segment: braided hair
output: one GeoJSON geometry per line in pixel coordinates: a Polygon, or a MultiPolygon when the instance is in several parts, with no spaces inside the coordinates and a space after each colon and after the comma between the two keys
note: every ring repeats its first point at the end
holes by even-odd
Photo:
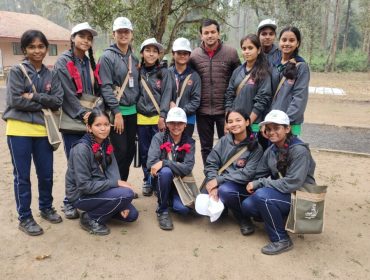
{"type": "MultiPolygon", "coordinates": [[[[193,140],[187,135],[184,133],[183,132],[179,143],[178,144],[179,147],[187,143],[192,145],[193,144],[193,140]]],[[[186,154],[186,150],[176,151],[176,161],[179,162],[183,162],[186,154]]],[[[168,142],[170,133],[168,128],[167,126],[163,137],[162,144],[168,142]]],[[[160,160],[166,159],[168,154],[165,148],[161,150],[160,160]]]]}
{"type": "Polygon", "coordinates": [[[277,163],[277,169],[279,173],[280,173],[282,177],[285,177],[287,169],[288,168],[290,163],[289,162],[288,157],[289,159],[289,148],[291,143],[292,135],[291,130],[287,135],[287,137],[284,144],[284,147],[279,149],[277,155],[278,158],[277,163]]]}

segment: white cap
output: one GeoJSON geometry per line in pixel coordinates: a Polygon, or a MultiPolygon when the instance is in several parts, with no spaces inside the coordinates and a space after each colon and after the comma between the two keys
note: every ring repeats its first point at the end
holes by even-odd
{"type": "Polygon", "coordinates": [[[285,112],[278,110],[271,110],[266,116],[263,122],[259,123],[260,126],[272,123],[284,125],[290,125],[290,121],[288,116],[285,112]]]}
{"type": "Polygon", "coordinates": [[[159,44],[155,38],[148,38],[150,39],[146,39],[141,45],[140,52],[142,52],[145,47],[151,45],[152,45],[158,48],[159,52],[163,51],[164,48],[163,47],[160,43],[159,44]]]}
{"type": "Polygon", "coordinates": [[[187,39],[182,37],[177,39],[173,42],[172,51],[176,52],[177,51],[185,51],[192,52],[190,44],[190,41],[187,39]]]}
{"type": "Polygon", "coordinates": [[[170,109],[167,115],[166,122],[166,123],[171,122],[178,122],[187,123],[187,117],[185,112],[182,108],[178,107],[174,107],[170,109]]]}
{"type": "Polygon", "coordinates": [[[73,35],[79,32],[84,30],[88,31],[93,35],[91,36],[96,36],[98,35],[97,31],[90,26],[88,22],[83,22],[85,23],[81,23],[74,26],[71,31],[71,35],[73,35]]]}
{"type": "Polygon", "coordinates": [[[128,29],[132,31],[133,31],[132,23],[131,22],[128,18],[124,17],[119,17],[115,19],[113,25],[113,31],[115,31],[119,29],[128,29]]]}
{"type": "Polygon", "coordinates": [[[224,205],[220,199],[216,201],[207,194],[199,194],[196,199],[195,205],[195,209],[197,213],[201,215],[205,215],[210,217],[210,221],[213,222],[217,220],[221,215],[224,209],[224,205]]]}
{"type": "Polygon", "coordinates": [[[263,28],[268,27],[273,28],[271,29],[276,30],[277,26],[275,21],[271,19],[266,19],[264,20],[263,20],[259,23],[257,31],[258,32],[263,28]]]}

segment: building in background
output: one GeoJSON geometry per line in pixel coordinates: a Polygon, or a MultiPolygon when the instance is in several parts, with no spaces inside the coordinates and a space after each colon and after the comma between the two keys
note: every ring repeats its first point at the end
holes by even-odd
{"type": "Polygon", "coordinates": [[[13,65],[21,62],[24,56],[20,46],[20,38],[25,31],[31,29],[36,29],[42,31],[49,41],[49,49],[43,63],[48,66],[53,66],[57,59],[58,55],[70,48],[70,31],[38,15],[19,13],[4,11],[0,11],[0,74],[8,69],[13,65]]]}

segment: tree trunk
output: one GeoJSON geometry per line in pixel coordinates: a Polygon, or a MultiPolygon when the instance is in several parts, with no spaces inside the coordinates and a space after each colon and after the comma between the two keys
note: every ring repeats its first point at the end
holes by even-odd
{"type": "Polygon", "coordinates": [[[335,7],[334,25],[333,38],[329,55],[328,63],[325,68],[326,68],[325,71],[328,71],[333,72],[335,69],[335,62],[337,46],[337,43],[339,31],[339,27],[340,7],[340,0],[336,0],[335,2],[336,8],[335,7]]]}
{"type": "Polygon", "coordinates": [[[345,26],[344,33],[343,41],[342,50],[345,50],[347,47],[348,36],[349,30],[349,21],[351,6],[351,0],[348,0],[348,2],[346,14],[345,26]]]}
{"type": "Polygon", "coordinates": [[[330,4],[330,0],[326,0],[325,2],[324,11],[324,18],[321,40],[321,48],[322,50],[326,50],[327,46],[327,36],[328,30],[329,16],[330,4]]]}

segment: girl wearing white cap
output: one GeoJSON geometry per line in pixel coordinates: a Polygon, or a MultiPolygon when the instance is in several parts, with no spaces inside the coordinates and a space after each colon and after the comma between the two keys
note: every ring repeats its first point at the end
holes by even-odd
{"type": "Polygon", "coordinates": [[[262,149],[250,129],[250,122],[249,115],[239,109],[232,109],[226,115],[226,123],[229,133],[221,138],[208,156],[206,162],[204,171],[207,181],[206,188],[210,196],[215,200],[220,199],[226,207],[230,208],[240,225],[240,230],[243,235],[247,235],[254,232],[254,226],[249,217],[243,219],[240,206],[243,200],[247,198],[248,194],[245,187],[247,183],[251,181],[254,177],[256,168],[263,153],[262,149]],[[241,153],[220,175],[219,170],[236,154],[241,153]]]}
{"type": "Polygon", "coordinates": [[[262,253],[270,255],[278,254],[292,248],[293,244],[288,234],[285,229],[285,218],[289,214],[291,197],[291,193],[297,190],[305,183],[315,184],[314,174],[315,164],[307,144],[304,143],[296,137],[292,137],[290,123],[288,115],[282,111],[278,110],[272,110],[259,125],[265,125],[266,135],[272,144],[265,152],[257,168],[254,180],[247,185],[247,191],[251,194],[247,199],[243,201],[241,206],[244,217],[248,218],[253,217],[264,220],[265,228],[270,239],[271,243],[262,248],[262,253]]]}
{"type": "Polygon", "coordinates": [[[142,59],[141,63],[139,81],[140,93],[137,105],[137,113],[138,125],[137,129],[139,140],[139,148],[140,160],[144,174],[144,182],[142,190],[144,196],[151,196],[154,191],[150,182],[150,172],[146,165],[150,143],[154,135],[159,131],[165,131],[165,120],[169,107],[172,96],[172,84],[171,77],[168,70],[160,65],[159,54],[163,50],[163,46],[157,42],[155,38],[151,38],[144,41],[141,45],[140,51],[142,59]]]}
{"type": "MultiPolygon", "coordinates": [[[[240,109],[250,116],[251,128],[256,137],[259,131],[259,127],[258,123],[262,121],[269,108],[272,97],[271,78],[268,62],[262,50],[261,43],[255,34],[250,34],[241,39],[240,44],[245,62],[234,71],[230,80],[225,96],[225,106],[226,112],[232,108],[240,109]]],[[[262,136],[260,140],[265,140],[262,136]]]]}
{"type": "MultiPolygon", "coordinates": [[[[86,22],[73,26],[71,33],[71,49],[66,51],[60,55],[55,65],[64,93],[62,108],[63,112],[72,118],[86,122],[90,113],[80,104],[79,97],[83,94],[99,95],[99,86],[101,83],[98,73],[98,67],[94,60],[92,47],[93,37],[97,36],[97,32],[86,22]],[[85,56],[87,51],[90,56],[85,56]]],[[[67,160],[73,143],[79,140],[86,131],[81,131],[81,133],[61,131],[63,136],[65,152],[67,160]]],[[[64,210],[66,218],[73,219],[80,217],[77,210],[65,200],[64,210]]]]}
{"type": "Polygon", "coordinates": [[[151,175],[154,177],[158,199],[157,216],[160,228],[164,230],[172,230],[173,226],[171,218],[169,214],[169,205],[172,204],[172,209],[176,212],[185,215],[189,212],[190,208],[183,205],[179,197],[173,184],[173,180],[174,176],[185,176],[190,174],[194,166],[195,160],[195,141],[184,132],[187,123],[187,119],[185,111],[177,106],[169,110],[166,120],[167,127],[165,131],[157,133],[152,139],[148,154],[148,160],[147,165],[150,170],[151,175]],[[171,158],[168,153],[172,154],[171,158]]]}
{"type": "Polygon", "coordinates": [[[132,50],[131,44],[133,37],[133,28],[130,20],[124,17],[117,17],[113,24],[113,35],[115,43],[105,50],[99,60],[100,66],[99,73],[102,83],[101,92],[106,105],[112,113],[114,117],[114,127],[111,131],[110,137],[113,145],[122,180],[126,181],[128,178],[130,166],[134,156],[135,150],[131,148],[134,146],[135,142],[137,123],[137,116],[136,105],[139,95],[139,84],[138,80],[139,74],[137,67],[139,62],[132,50]],[[120,96],[116,96],[118,90],[120,96]]]}
{"type": "Polygon", "coordinates": [[[187,115],[187,125],[185,129],[185,133],[192,137],[193,132],[196,119],[196,111],[200,105],[201,83],[200,77],[198,73],[190,67],[189,62],[191,51],[190,42],[185,38],[179,38],[174,41],[172,49],[173,59],[173,64],[169,69],[172,75],[173,81],[173,85],[175,88],[170,107],[178,106],[183,109],[187,115]]]}

